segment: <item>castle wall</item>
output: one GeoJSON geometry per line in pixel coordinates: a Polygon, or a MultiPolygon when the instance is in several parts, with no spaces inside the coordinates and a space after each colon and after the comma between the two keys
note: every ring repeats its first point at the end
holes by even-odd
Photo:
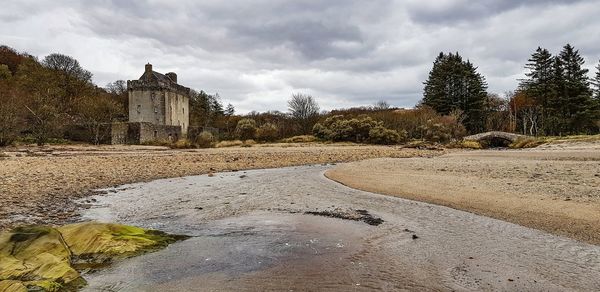
{"type": "Polygon", "coordinates": [[[164,91],[160,90],[148,90],[139,89],[128,91],[129,97],[129,122],[146,122],[161,125],[165,125],[165,104],[164,91]]]}
{"type": "Polygon", "coordinates": [[[111,144],[140,144],[157,141],[170,142],[174,142],[181,138],[181,127],[177,126],[157,125],[146,122],[130,122],[128,123],[115,123],[111,124],[111,144]]]}
{"type": "Polygon", "coordinates": [[[165,101],[166,107],[165,124],[175,126],[181,126],[183,135],[186,136],[188,132],[189,122],[189,97],[175,92],[168,92],[168,90],[165,94],[165,101]]]}

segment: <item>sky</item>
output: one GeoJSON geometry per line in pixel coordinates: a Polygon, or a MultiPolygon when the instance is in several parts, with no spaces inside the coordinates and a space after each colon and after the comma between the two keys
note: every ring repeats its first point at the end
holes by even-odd
{"type": "Polygon", "coordinates": [[[435,58],[441,52],[457,52],[474,63],[489,82],[489,92],[501,94],[515,88],[524,73],[524,63],[539,45],[557,54],[566,43],[571,43],[585,58],[587,67],[592,71],[600,58],[600,0],[568,1],[518,0],[326,0],[222,0],[138,1],[116,0],[81,1],[69,0],[2,0],[0,12],[0,43],[41,58],[57,51],[76,58],[84,68],[92,72],[94,82],[100,86],[119,79],[139,79],[147,62],[154,64],[154,70],[162,73],[177,72],[179,84],[210,93],[219,93],[224,104],[232,103],[238,113],[273,110],[287,111],[287,101],[293,93],[311,94],[324,110],[370,105],[382,99],[396,107],[413,107],[422,97],[423,84],[435,58]]]}

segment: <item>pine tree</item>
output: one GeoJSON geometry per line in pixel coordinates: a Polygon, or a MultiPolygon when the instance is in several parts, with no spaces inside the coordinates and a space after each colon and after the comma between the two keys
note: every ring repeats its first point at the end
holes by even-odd
{"type": "Polygon", "coordinates": [[[594,90],[594,97],[597,102],[600,102],[600,61],[596,68],[597,70],[596,74],[593,80],[594,90]]]}
{"type": "Polygon", "coordinates": [[[525,68],[530,71],[525,74],[528,78],[520,82],[520,89],[535,102],[537,118],[541,121],[541,129],[548,133],[547,124],[549,105],[552,94],[552,83],[553,63],[554,59],[551,53],[546,49],[538,47],[525,66],[525,68]]]}
{"type": "Polygon", "coordinates": [[[570,44],[567,44],[560,53],[559,57],[562,63],[564,78],[564,96],[560,105],[569,133],[582,133],[592,128],[594,113],[592,94],[587,74],[589,70],[581,67],[584,65],[584,59],[580,56],[579,51],[574,49],[570,44]]]}
{"type": "Polygon", "coordinates": [[[477,72],[477,68],[469,61],[464,61],[458,53],[454,54],[450,53],[448,54],[440,53],[434,62],[433,67],[429,74],[428,80],[425,83],[423,104],[431,107],[441,114],[449,114],[455,110],[461,110],[465,115],[464,125],[471,132],[482,131],[485,122],[483,115],[487,93],[487,85],[484,77],[477,72]]]}

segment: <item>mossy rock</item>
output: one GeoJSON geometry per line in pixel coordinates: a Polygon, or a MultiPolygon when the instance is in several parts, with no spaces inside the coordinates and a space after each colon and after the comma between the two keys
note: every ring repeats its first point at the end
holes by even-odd
{"type": "Polygon", "coordinates": [[[115,259],[120,259],[137,255],[162,248],[173,242],[187,238],[183,236],[170,235],[163,232],[116,224],[106,224],[94,222],[88,222],[62,226],[57,228],[35,226],[14,228],[11,232],[0,233],[0,291],[59,291],[68,288],[78,287],[85,283],[79,274],[79,270],[106,265],[115,259]]]}

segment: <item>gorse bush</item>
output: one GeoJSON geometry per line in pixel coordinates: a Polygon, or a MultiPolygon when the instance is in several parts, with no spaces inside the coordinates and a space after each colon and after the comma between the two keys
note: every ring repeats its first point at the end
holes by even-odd
{"type": "Polygon", "coordinates": [[[212,148],[215,142],[215,138],[214,135],[210,132],[206,131],[202,131],[196,138],[195,142],[198,148],[212,148]]]}
{"type": "Polygon", "coordinates": [[[397,131],[388,129],[384,127],[382,121],[377,121],[368,116],[364,115],[354,118],[348,119],[341,115],[336,115],[328,118],[322,123],[317,123],[313,128],[313,132],[316,137],[320,139],[334,141],[345,141],[361,143],[395,144],[401,140],[406,138],[404,131],[401,136],[397,131]]]}
{"type": "Polygon", "coordinates": [[[274,124],[270,123],[265,123],[258,128],[256,132],[256,138],[260,141],[267,142],[271,142],[277,140],[278,136],[278,130],[276,126],[274,124]]]}
{"type": "Polygon", "coordinates": [[[257,130],[256,121],[252,119],[247,118],[239,120],[235,131],[238,138],[242,140],[252,139],[255,138],[256,132],[257,130]]]}
{"type": "Polygon", "coordinates": [[[314,142],[318,141],[317,137],[316,137],[312,135],[303,135],[299,136],[295,136],[288,138],[282,139],[281,142],[286,143],[307,143],[314,142]]]}
{"type": "Polygon", "coordinates": [[[382,126],[376,126],[369,131],[369,142],[374,144],[391,145],[396,144],[402,142],[406,140],[406,131],[402,131],[400,132],[393,130],[388,129],[382,126]]]}

